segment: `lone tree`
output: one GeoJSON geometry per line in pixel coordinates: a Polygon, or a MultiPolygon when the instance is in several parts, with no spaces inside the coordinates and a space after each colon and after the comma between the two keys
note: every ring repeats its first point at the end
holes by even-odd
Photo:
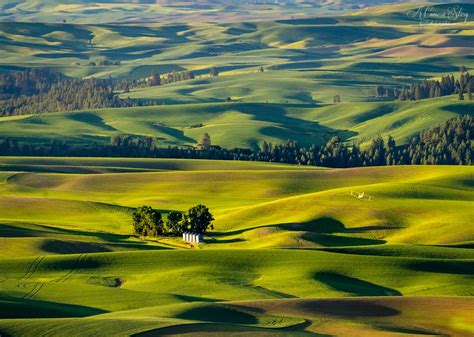
{"type": "Polygon", "coordinates": [[[153,72],[149,78],[147,82],[148,86],[157,86],[161,85],[161,77],[159,73],[153,72]]]}
{"type": "Polygon", "coordinates": [[[212,221],[215,220],[207,207],[203,205],[198,205],[188,210],[189,224],[189,229],[190,231],[198,234],[202,234],[206,233],[208,229],[213,229],[212,221]]]}
{"type": "Polygon", "coordinates": [[[138,207],[133,213],[132,216],[133,225],[135,233],[139,235],[148,236],[155,236],[163,234],[163,222],[161,213],[149,206],[138,207]]]}
{"type": "Polygon", "coordinates": [[[210,75],[211,77],[215,77],[219,76],[219,72],[218,68],[214,66],[215,67],[211,67],[210,71],[210,75]]]}
{"type": "Polygon", "coordinates": [[[205,133],[202,138],[201,143],[202,148],[206,150],[208,150],[210,149],[212,144],[211,142],[211,138],[209,134],[207,133],[205,133]]]}

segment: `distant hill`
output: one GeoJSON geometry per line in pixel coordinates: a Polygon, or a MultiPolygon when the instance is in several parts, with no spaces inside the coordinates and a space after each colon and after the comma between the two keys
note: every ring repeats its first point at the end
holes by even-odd
{"type": "MultiPolygon", "coordinates": [[[[323,1],[283,0],[268,1],[260,0],[247,1],[243,0],[191,0],[187,1],[153,0],[70,0],[66,1],[52,0],[27,0],[23,1],[13,0],[3,0],[0,4],[0,21],[59,22],[92,23],[133,22],[207,22],[215,21],[224,22],[233,22],[245,20],[278,19],[284,19],[325,15],[338,15],[350,11],[382,5],[402,3],[412,3],[415,1],[397,0],[327,0],[323,1]]],[[[447,0],[443,3],[452,3],[454,0],[447,0]]]]}
{"type": "MultiPolygon", "coordinates": [[[[438,78],[449,73],[458,76],[461,65],[473,74],[474,32],[472,21],[452,24],[447,28],[434,25],[420,26],[416,20],[406,15],[407,9],[416,9],[417,4],[395,4],[370,8],[339,16],[254,22],[165,24],[96,24],[0,22],[0,70],[19,70],[32,67],[46,67],[72,77],[88,78],[143,79],[155,71],[164,77],[173,72],[192,71],[196,78],[153,87],[132,87],[128,93],[119,93],[123,99],[154,101],[155,107],[98,110],[5,118],[0,118],[0,134],[4,137],[31,142],[42,143],[57,139],[78,143],[98,142],[108,144],[111,136],[124,134],[160,138],[165,146],[196,144],[205,132],[210,134],[214,144],[226,147],[255,147],[265,140],[277,144],[293,139],[304,145],[323,143],[333,135],[366,143],[374,137],[392,135],[400,145],[421,130],[431,128],[454,116],[473,112],[473,101],[458,102],[458,97],[450,96],[411,102],[394,101],[388,98],[375,98],[376,87],[401,88],[428,78],[438,78]],[[208,76],[212,66],[219,68],[220,76],[208,76]],[[334,95],[339,95],[343,103],[334,103],[334,95]]],[[[474,12],[474,5],[462,4],[466,11],[474,12]]],[[[169,8],[161,5],[146,5],[152,8],[169,8]]],[[[122,6],[146,6],[130,3],[122,6]]],[[[45,4],[37,1],[38,8],[45,4]]],[[[442,9],[449,5],[435,6],[442,9]]]]}

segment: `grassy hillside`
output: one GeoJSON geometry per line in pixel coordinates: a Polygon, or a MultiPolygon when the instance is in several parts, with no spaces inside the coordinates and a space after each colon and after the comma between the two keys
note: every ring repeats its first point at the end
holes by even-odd
{"type": "MultiPolygon", "coordinates": [[[[473,21],[450,23],[449,29],[442,25],[420,25],[406,15],[406,10],[416,10],[416,5],[377,8],[340,16],[286,20],[230,23],[213,23],[108,25],[11,22],[0,22],[0,69],[20,70],[26,67],[49,67],[71,76],[88,77],[144,78],[154,71],[164,74],[174,71],[194,71],[196,79],[149,88],[136,88],[121,97],[153,100],[158,106],[150,108],[116,109],[0,119],[0,133],[5,136],[30,142],[48,142],[52,139],[63,139],[73,142],[108,142],[111,135],[126,134],[162,138],[163,146],[193,144],[207,131],[215,144],[227,147],[255,147],[264,140],[279,144],[289,139],[305,144],[320,144],[335,134],[344,139],[364,141],[379,135],[392,134],[400,144],[422,129],[433,127],[458,114],[473,113],[472,102],[458,103],[454,97],[412,102],[377,101],[374,96],[376,86],[408,85],[423,78],[438,78],[442,75],[457,72],[461,64],[472,70],[473,21]],[[112,66],[94,66],[89,63],[104,59],[121,62],[112,66]],[[208,77],[211,66],[218,66],[220,77],[208,77]],[[332,104],[335,94],[341,95],[342,104],[332,104]],[[224,103],[230,97],[235,103],[224,103]],[[265,72],[256,72],[262,66],[265,72]],[[190,128],[200,123],[202,127],[190,128]]],[[[124,6],[143,6],[143,4],[128,4],[124,6]]],[[[440,5],[437,10],[448,10],[440,5]]],[[[463,8],[469,10],[467,3],[463,8]]]]}
{"type": "MultiPolygon", "coordinates": [[[[0,336],[382,336],[472,336],[474,332],[474,230],[474,169],[469,166],[397,166],[338,169],[256,162],[158,159],[0,157],[0,336]],[[140,238],[132,235],[131,214],[136,207],[150,205],[167,217],[170,211],[185,211],[198,204],[207,205],[215,218],[214,227],[199,246],[186,243],[177,237],[140,238]]],[[[154,72],[193,71],[195,79],[152,87],[137,87],[119,97],[154,102],[153,106],[48,113],[0,118],[0,137],[30,144],[64,141],[74,144],[109,143],[112,136],[155,137],[165,146],[196,145],[207,132],[213,144],[229,148],[256,148],[266,141],[274,144],[296,139],[301,145],[322,144],[334,136],[366,144],[375,137],[391,135],[402,145],[414,135],[459,115],[474,113],[473,101],[452,96],[405,102],[375,97],[376,85],[391,89],[457,72],[462,65],[472,72],[474,32],[472,17],[447,24],[421,25],[414,12],[422,5],[411,3],[360,9],[361,2],[373,5],[376,1],[325,1],[321,7],[302,0],[295,5],[259,4],[199,1],[66,1],[4,1],[0,5],[0,72],[43,66],[73,77],[89,78],[142,79],[154,72]],[[219,68],[219,76],[209,77],[211,67],[219,68]],[[93,65],[103,59],[114,62],[107,66],[93,65]],[[340,96],[342,103],[333,103],[335,94],[340,96]]],[[[452,7],[439,3],[432,8],[443,13],[452,7]]],[[[471,4],[459,4],[467,13],[474,10],[471,4]]]]}
{"type": "Polygon", "coordinates": [[[220,103],[113,109],[0,118],[0,132],[2,136],[28,142],[47,143],[54,139],[83,144],[89,142],[110,143],[110,136],[128,134],[138,136],[160,138],[164,145],[190,145],[199,143],[205,132],[209,133],[214,144],[230,148],[236,147],[255,148],[265,140],[274,143],[280,143],[290,140],[296,140],[303,145],[324,143],[330,138],[336,135],[345,140],[365,141],[381,135],[385,136],[392,135],[400,145],[421,130],[433,127],[460,114],[472,114],[474,107],[471,101],[459,102],[453,97],[415,102],[399,102],[345,103],[337,105],[324,105],[310,106],[285,104],[245,103],[220,103]]]}
{"type": "Polygon", "coordinates": [[[292,1],[287,3],[271,3],[264,1],[257,1],[250,3],[238,0],[230,3],[226,1],[172,1],[136,0],[132,1],[118,0],[98,0],[94,1],[72,0],[66,1],[48,0],[44,1],[32,0],[21,2],[13,0],[4,0],[0,6],[2,13],[0,19],[22,21],[59,22],[63,20],[72,21],[78,23],[113,22],[187,22],[234,21],[299,17],[304,17],[324,14],[339,13],[361,6],[372,6],[376,4],[396,2],[389,0],[381,1],[366,0],[354,2],[350,0],[338,1],[327,1],[323,3],[313,3],[305,1],[292,1]]]}
{"type": "Polygon", "coordinates": [[[406,334],[442,334],[467,336],[472,333],[474,324],[471,315],[474,290],[471,280],[474,257],[471,247],[474,239],[469,221],[473,215],[472,169],[468,167],[391,167],[338,170],[258,163],[180,160],[29,158],[2,158],[0,179],[0,269],[0,332],[9,335],[125,335],[135,334],[171,336],[185,333],[194,336],[209,335],[308,336],[319,334],[341,335],[356,331],[361,335],[390,336],[402,332],[406,334]],[[131,237],[130,212],[133,207],[148,204],[164,211],[183,210],[199,202],[207,204],[216,217],[216,228],[196,250],[172,238],[144,241],[131,237]],[[360,201],[350,196],[350,190],[364,191],[372,196],[372,201],[360,201]]]}
{"type": "MultiPolygon", "coordinates": [[[[426,78],[438,78],[442,75],[456,73],[462,64],[472,70],[473,20],[451,23],[448,28],[443,25],[421,25],[406,12],[419,8],[414,4],[377,7],[350,14],[328,17],[269,21],[214,23],[156,24],[121,25],[117,24],[86,25],[53,23],[0,22],[0,69],[20,70],[26,67],[49,67],[71,76],[86,77],[144,78],[155,71],[164,75],[173,71],[194,71],[196,79],[149,88],[136,88],[121,97],[153,100],[157,106],[150,108],[116,109],[0,119],[0,133],[4,136],[30,142],[49,142],[52,138],[77,142],[108,142],[111,135],[128,134],[161,138],[163,146],[195,144],[208,131],[215,144],[227,147],[255,147],[265,140],[278,144],[290,139],[305,144],[322,143],[335,134],[346,140],[364,141],[379,135],[393,135],[400,144],[422,129],[433,127],[458,114],[473,113],[472,102],[458,103],[454,97],[412,102],[377,101],[374,96],[376,85],[401,86],[426,78]],[[121,62],[117,65],[95,66],[90,64],[104,59],[121,62]],[[208,77],[211,66],[219,67],[220,77],[208,77]],[[332,104],[335,94],[341,95],[342,104],[332,104]],[[235,103],[224,103],[230,97],[235,103]],[[265,72],[256,72],[262,66],[265,72]]],[[[81,6],[72,3],[62,7],[80,10],[81,6]]],[[[436,11],[448,11],[447,5],[436,5],[436,11]]],[[[145,4],[120,4],[132,7],[151,6],[145,4]]],[[[464,11],[469,11],[472,5],[460,4],[464,11]]],[[[54,8],[39,2],[31,6],[54,8]]],[[[14,3],[10,9],[14,11],[23,5],[14,3]]],[[[161,10],[170,4],[149,7],[161,10]]],[[[99,6],[113,6],[109,3],[99,6]]]]}
{"type": "MultiPolygon", "coordinates": [[[[297,167],[269,164],[209,161],[127,160],[118,164],[118,160],[85,159],[73,160],[23,159],[7,158],[2,161],[1,208],[1,219],[7,223],[9,236],[18,237],[17,242],[25,240],[23,233],[32,233],[38,230],[41,235],[30,237],[33,246],[39,246],[38,238],[51,231],[51,226],[63,228],[58,234],[70,234],[73,239],[95,236],[82,231],[111,233],[123,235],[130,234],[130,213],[132,208],[146,204],[166,212],[170,210],[184,210],[200,202],[208,205],[216,216],[216,233],[210,238],[209,247],[243,247],[248,248],[271,247],[333,247],[364,244],[403,243],[450,244],[474,241],[469,225],[473,194],[468,188],[472,182],[472,171],[470,167],[394,167],[336,170],[297,167]],[[362,202],[350,196],[351,190],[362,191],[374,197],[371,201],[362,202]]],[[[93,238],[107,245],[107,236],[93,238]]],[[[111,237],[111,244],[123,237],[111,237]]]]}
{"type": "Polygon", "coordinates": [[[473,257],[452,260],[363,256],[330,253],[317,251],[275,250],[242,251],[238,250],[188,251],[184,250],[140,253],[118,253],[90,254],[34,259],[18,259],[0,261],[6,280],[1,284],[2,292],[12,295],[2,299],[2,306],[8,308],[0,321],[0,329],[5,332],[26,335],[71,333],[76,336],[95,334],[129,334],[155,329],[171,332],[219,330],[231,325],[234,332],[255,330],[268,335],[277,333],[293,335],[284,328],[292,327],[300,333],[342,331],[355,323],[358,330],[381,334],[403,329],[416,333],[440,331],[469,334],[473,322],[469,314],[473,303],[460,296],[472,294],[468,271],[473,257]],[[443,316],[446,312],[454,321],[443,323],[433,318],[443,316]],[[434,315],[429,317],[411,314],[420,310],[432,311],[434,315]],[[420,301],[409,295],[431,295],[430,299],[420,301]],[[29,306],[48,309],[37,312],[24,311],[29,306]],[[460,295],[456,298],[435,297],[443,294],[460,295]],[[335,297],[331,300],[312,299],[328,296],[335,297]],[[253,302],[232,303],[235,299],[253,302]],[[361,298],[348,300],[347,295],[361,298]],[[423,286],[418,286],[420,278],[424,280],[423,286]],[[215,323],[213,328],[202,323],[215,323]],[[367,296],[383,296],[374,300],[367,296]],[[389,297],[406,295],[399,299],[389,297]],[[51,303],[68,303],[55,306],[51,303]],[[26,277],[20,277],[26,271],[26,277]],[[77,318],[94,315],[89,318],[77,318]]]}

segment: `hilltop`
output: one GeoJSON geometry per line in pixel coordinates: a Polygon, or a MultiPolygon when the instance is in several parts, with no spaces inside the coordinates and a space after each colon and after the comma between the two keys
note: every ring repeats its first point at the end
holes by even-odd
{"type": "MultiPolygon", "coordinates": [[[[388,88],[408,86],[424,79],[436,79],[449,74],[459,75],[459,66],[474,69],[472,58],[474,37],[472,21],[451,23],[448,28],[442,25],[420,26],[417,20],[406,15],[406,11],[418,6],[405,4],[370,8],[351,15],[303,19],[231,23],[148,24],[132,25],[86,25],[47,23],[0,23],[0,69],[14,71],[35,67],[45,67],[73,77],[127,79],[143,79],[155,72],[165,77],[172,72],[193,72],[195,78],[154,87],[138,87],[120,95],[123,99],[153,101],[154,107],[111,109],[0,118],[1,134],[15,140],[48,142],[54,139],[71,141],[75,143],[93,142],[108,143],[111,136],[125,134],[160,138],[164,146],[196,144],[206,131],[211,135],[214,144],[226,147],[256,147],[265,140],[275,143],[296,139],[301,144],[321,144],[335,134],[342,139],[365,142],[379,135],[386,137],[391,133],[400,145],[421,130],[431,128],[459,114],[469,114],[473,112],[472,101],[457,102],[457,97],[449,96],[413,102],[404,102],[376,98],[376,86],[382,85],[388,88]],[[220,76],[209,77],[211,67],[217,67],[220,76]],[[339,95],[342,103],[334,104],[334,95],[339,95]],[[100,65],[104,59],[114,63],[100,65]]],[[[440,10],[446,10],[446,5],[434,5],[440,10]]],[[[473,5],[461,4],[469,12],[473,5]]]]}

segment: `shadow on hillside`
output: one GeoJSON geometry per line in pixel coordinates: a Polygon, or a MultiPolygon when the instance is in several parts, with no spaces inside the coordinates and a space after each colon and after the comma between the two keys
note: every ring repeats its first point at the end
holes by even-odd
{"type": "Polygon", "coordinates": [[[355,278],[332,272],[317,272],[312,276],[316,280],[335,290],[340,291],[355,296],[401,296],[401,293],[396,290],[378,285],[370,282],[355,278]]]}
{"type": "Polygon", "coordinates": [[[213,302],[218,302],[222,300],[203,297],[191,296],[187,295],[177,294],[173,294],[174,297],[179,300],[185,302],[208,302],[212,303],[213,302]]]}
{"type": "Polygon", "coordinates": [[[11,225],[4,224],[0,224],[0,238],[18,238],[35,237],[39,237],[41,236],[41,232],[39,232],[33,229],[29,228],[19,227],[11,225]]]}
{"type": "Polygon", "coordinates": [[[474,116],[474,112],[472,109],[465,105],[459,104],[451,104],[449,105],[444,106],[440,109],[442,110],[454,113],[461,115],[468,114],[466,115],[474,116]]]}
{"type": "MultiPolygon", "coordinates": [[[[284,231],[291,232],[300,232],[300,238],[324,247],[366,246],[367,245],[378,245],[386,243],[387,241],[351,235],[357,234],[360,235],[369,234],[373,234],[374,231],[392,229],[391,227],[379,226],[368,226],[356,228],[346,228],[343,223],[335,219],[328,217],[323,217],[308,222],[298,223],[289,223],[259,226],[226,232],[218,232],[208,233],[211,238],[210,243],[229,243],[245,241],[239,238],[226,239],[226,237],[232,237],[253,231],[262,230],[268,230],[267,233],[276,233],[284,231]]],[[[266,234],[261,235],[263,241],[266,234]]]]}
{"type": "Polygon", "coordinates": [[[392,332],[396,334],[401,334],[417,336],[415,335],[435,336],[439,334],[434,331],[420,328],[410,328],[397,326],[393,326],[384,324],[378,324],[378,328],[384,331],[392,332]]]}
{"type": "Polygon", "coordinates": [[[205,243],[214,244],[228,244],[244,242],[245,240],[240,238],[226,239],[222,239],[216,240],[216,238],[212,237],[211,239],[207,239],[206,238],[205,243]]]}
{"type": "Polygon", "coordinates": [[[7,319],[30,318],[59,318],[86,317],[106,313],[107,311],[90,307],[75,305],[55,303],[51,302],[28,299],[0,296],[0,306],[3,308],[0,311],[0,319],[7,319]]]}
{"type": "Polygon", "coordinates": [[[399,315],[401,312],[396,309],[386,306],[380,304],[374,303],[369,300],[355,300],[333,299],[329,299],[327,300],[319,300],[303,302],[302,304],[302,308],[310,312],[342,317],[386,317],[399,315]]]}
{"type": "MultiPolygon", "coordinates": [[[[274,336],[277,329],[233,324],[215,323],[187,323],[185,324],[177,325],[161,328],[151,330],[135,334],[135,337],[169,336],[182,336],[186,335],[193,336],[203,336],[207,334],[211,336],[274,336]]],[[[309,324],[305,323],[287,328],[282,328],[278,329],[279,332],[284,331],[291,331],[296,330],[300,333],[304,333],[304,336],[329,337],[330,335],[321,334],[304,330],[309,324]]],[[[285,334],[286,337],[291,334],[285,334]]]]}
{"type": "Polygon", "coordinates": [[[67,241],[52,239],[48,239],[43,241],[40,247],[41,250],[47,252],[57,254],[68,254],[91,253],[100,253],[111,252],[112,250],[108,248],[101,244],[84,242],[78,241],[67,241]]]}
{"type": "Polygon", "coordinates": [[[151,124],[150,126],[154,129],[159,133],[162,133],[170,137],[175,139],[176,141],[190,143],[194,143],[197,141],[196,140],[186,136],[182,130],[176,129],[171,127],[160,125],[151,124]]]}
{"type": "Polygon", "coordinates": [[[408,268],[415,271],[419,271],[435,273],[450,274],[463,275],[467,275],[472,277],[474,269],[474,261],[453,261],[433,260],[431,261],[421,261],[411,262],[408,266],[408,268]]]}
{"type": "Polygon", "coordinates": [[[213,304],[209,304],[193,308],[187,310],[177,315],[177,318],[195,321],[205,321],[217,323],[238,324],[257,324],[258,322],[257,318],[253,315],[247,312],[241,311],[236,308],[222,305],[213,304]]]}
{"type": "Polygon", "coordinates": [[[130,235],[125,235],[101,232],[93,232],[71,229],[61,228],[44,225],[30,224],[19,224],[18,226],[0,223],[0,238],[45,238],[40,247],[45,252],[59,254],[69,254],[92,253],[109,252],[119,250],[157,250],[172,249],[161,246],[148,245],[147,242],[138,241],[130,241],[130,235]],[[99,242],[89,242],[94,240],[99,242]]]}
{"type": "MultiPolygon", "coordinates": [[[[261,131],[262,135],[269,136],[280,139],[283,142],[289,139],[293,139],[297,141],[302,145],[317,144],[319,145],[325,142],[332,136],[338,136],[343,141],[357,135],[354,131],[333,129],[319,124],[320,123],[288,116],[285,108],[290,107],[289,105],[282,106],[275,104],[233,104],[232,109],[244,114],[251,115],[252,120],[268,123],[279,127],[264,127],[261,131]]],[[[304,106],[308,107],[308,105],[297,105],[304,106]]]]}
{"type": "Polygon", "coordinates": [[[105,131],[116,131],[118,130],[105,123],[103,119],[97,115],[93,113],[87,112],[79,112],[81,113],[76,113],[69,116],[70,119],[75,121],[78,122],[90,125],[101,129],[105,131]]]}

